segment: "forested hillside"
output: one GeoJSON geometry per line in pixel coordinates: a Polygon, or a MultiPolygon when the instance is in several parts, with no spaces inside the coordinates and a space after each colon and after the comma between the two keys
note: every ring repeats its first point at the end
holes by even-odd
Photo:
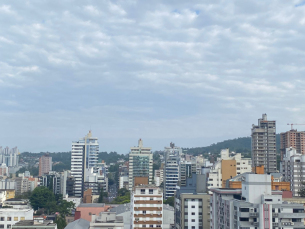
{"type": "MultiPolygon", "coordinates": [[[[251,150],[251,137],[241,137],[236,139],[226,140],[221,142],[215,143],[209,146],[204,147],[186,148],[183,149],[186,153],[194,155],[198,155],[202,154],[207,157],[208,153],[215,155],[218,155],[222,149],[230,148],[230,151],[234,151],[238,153],[242,153],[246,156],[250,156],[251,150]]],[[[279,151],[280,143],[280,135],[278,134],[276,135],[277,147],[277,151],[279,151]]]]}

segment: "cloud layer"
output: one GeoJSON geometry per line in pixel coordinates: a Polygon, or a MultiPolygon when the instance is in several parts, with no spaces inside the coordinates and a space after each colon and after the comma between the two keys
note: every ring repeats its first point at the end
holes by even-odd
{"type": "Polygon", "coordinates": [[[69,151],[72,140],[76,140],[92,129],[93,135],[99,137],[101,150],[115,150],[121,153],[127,153],[130,146],[136,145],[139,137],[144,138],[144,144],[160,150],[171,141],[182,147],[202,146],[226,139],[250,135],[250,127],[266,112],[269,119],[277,120],[277,132],[289,130],[287,123],[304,123],[305,49],[305,4],[301,1],[274,0],[267,2],[250,0],[224,1],[219,0],[207,1],[138,1],[134,0],[114,1],[75,1],[69,0],[45,2],[32,0],[23,2],[2,1],[0,5],[0,102],[2,126],[0,137],[3,146],[19,146],[21,151],[69,151]]]}

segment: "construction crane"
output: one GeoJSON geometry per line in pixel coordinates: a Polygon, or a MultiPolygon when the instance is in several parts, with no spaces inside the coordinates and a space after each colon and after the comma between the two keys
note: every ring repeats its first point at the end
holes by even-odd
{"type": "Polygon", "coordinates": [[[291,125],[291,130],[293,130],[293,125],[305,125],[305,124],[289,124],[289,123],[286,125],[291,125]]]}

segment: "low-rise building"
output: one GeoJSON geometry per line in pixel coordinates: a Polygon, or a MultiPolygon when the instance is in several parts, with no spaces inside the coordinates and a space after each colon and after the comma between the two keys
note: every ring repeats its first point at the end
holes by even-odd
{"type": "Polygon", "coordinates": [[[122,216],[116,216],[116,213],[114,212],[102,212],[98,215],[93,215],[92,218],[90,225],[90,229],[124,229],[124,225],[123,218],[122,216]]]}
{"type": "Polygon", "coordinates": [[[43,220],[42,222],[38,222],[33,220],[23,220],[16,223],[16,224],[12,226],[12,229],[57,229],[57,224],[52,221],[48,220],[43,220]]]}
{"type": "Polygon", "coordinates": [[[252,171],[252,163],[250,158],[242,158],[241,152],[236,154],[234,152],[232,156],[230,156],[230,154],[229,149],[224,149],[222,150],[221,151],[221,157],[216,159],[218,160],[215,163],[211,169],[210,167],[209,175],[207,183],[208,183],[208,189],[215,188],[225,188],[226,186],[226,181],[240,174],[246,173],[252,171]]]}
{"type": "Polygon", "coordinates": [[[92,215],[97,215],[101,212],[103,212],[107,211],[110,207],[110,206],[104,204],[106,203],[82,203],[76,208],[75,215],[75,220],[82,218],[91,222],[92,218],[92,215]]]}

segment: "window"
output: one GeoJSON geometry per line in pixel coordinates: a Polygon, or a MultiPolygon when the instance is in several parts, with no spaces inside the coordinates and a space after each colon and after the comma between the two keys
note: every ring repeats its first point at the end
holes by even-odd
{"type": "Polygon", "coordinates": [[[146,227],[146,224],[145,224],[143,225],[142,226],[142,227],[146,227]]]}
{"type": "Polygon", "coordinates": [[[153,228],[153,225],[150,225],[150,228],[153,228]]]}
{"type": "Polygon", "coordinates": [[[153,189],[149,189],[149,194],[153,194],[153,189]]]}
{"type": "Polygon", "coordinates": [[[195,212],[192,212],[192,215],[195,215],[195,212]]]}
{"type": "Polygon", "coordinates": [[[0,224],[0,228],[4,228],[4,224],[0,224]]]}
{"type": "Polygon", "coordinates": [[[143,214],[146,214],[146,210],[145,211],[144,209],[143,214]]]}
{"type": "Polygon", "coordinates": [[[7,228],[11,228],[12,225],[7,225],[7,228]]]}
{"type": "Polygon", "coordinates": [[[0,221],[5,221],[5,217],[0,217],[0,221]]]}
{"type": "Polygon", "coordinates": [[[145,194],[145,189],[141,189],[141,194],[145,194]]]}
{"type": "Polygon", "coordinates": [[[25,220],[25,217],[21,217],[20,220],[25,220]]]}
{"type": "Polygon", "coordinates": [[[195,222],[195,219],[190,220],[193,222],[195,222]]]}
{"type": "Polygon", "coordinates": [[[11,217],[7,217],[7,221],[11,221],[12,220],[11,217]]]}
{"type": "Polygon", "coordinates": [[[194,204],[193,206],[192,204],[191,208],[195,208],[194,204]]]}
{"type": "Polygon", "coordinates": [[[19,221],[18,218],[19,217],[14,217],[14,221],[19,221]]]}

